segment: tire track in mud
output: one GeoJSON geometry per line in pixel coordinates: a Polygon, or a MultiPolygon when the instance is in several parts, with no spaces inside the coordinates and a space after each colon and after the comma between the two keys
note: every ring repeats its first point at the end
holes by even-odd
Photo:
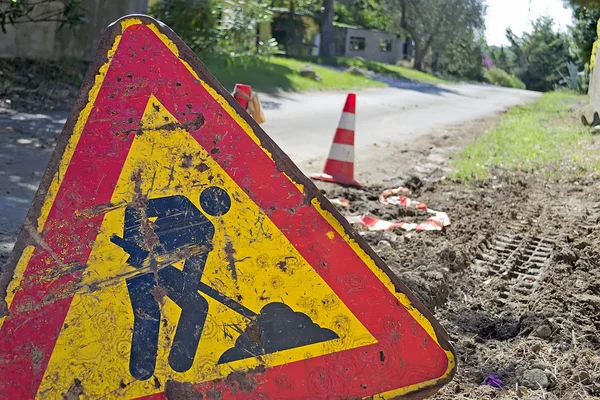
{"type": "Polygon", "coordinates": [[[596,229],[600,223],[600,203],[595,203],[588,209],[586,209],[586,217],[583,226],[585,228],[589,231],[596,229]]]}
{"type": "Polygon", "coordinates": [[[478,254],[474,264],[474,270],[490,277],[483,284],[488,285],[494,281],[498,282],[499,291],[495,301],[503,305],[514,305],[526,307],[529,300],[538,285],[540,278],[545,270],[545,264],[551,257],[554,242],[548,239],[535,236],[527,236],[511,234],[503,234],[498,236],[490,243],[485,245],[486,249],[478,254]]]}
{"type": "Polygon", "coordinates": [[[513,220],[505,225],[506,229],[496,235],[494,239],[482,242],[471,269],[483,277],[483,290],[492,289],[498,293],[493,299],[498,306],[507,306],[517,309],[527,309],[530,300],[538,287],[553,253],[554,245],[554,239],[540,236],[535,234],[537,225],[544,215],[545,209],[539,206],[534,207],[526,206],[519,214],[515,213],[513,220]]]}

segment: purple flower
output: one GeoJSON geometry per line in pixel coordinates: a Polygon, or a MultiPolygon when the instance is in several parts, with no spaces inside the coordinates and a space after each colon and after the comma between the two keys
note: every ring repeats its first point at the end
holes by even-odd
{"type": "Polygon", "coordinates": [[[496,378],[490,373],[488,376],[487,380],[486,378],[486,383],[490,386],[497,388],[501,388],[503,385],[503,381],[497,378],[496,378]]]}
{"type": "Polygon", "coordinates": [[[489,52],[486,51],[484,54],[483,60],[483,64],[485,68],[489,70],[490,69],[495,68],[495,65],[489,56],[489,52]]]}

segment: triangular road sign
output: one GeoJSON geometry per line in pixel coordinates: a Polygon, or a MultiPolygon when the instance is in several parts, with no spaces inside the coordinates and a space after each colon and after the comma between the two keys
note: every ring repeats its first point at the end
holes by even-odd
{"type": "Polygon", "coordinates": [[[0,284],[6,302],[0,328],[0,392],[3,398],[182,398],[293,399],[426,396],[451,379],[455,369],[454,354],[443,329],[310,182],[210,74],[183,42],[165,26],[146,16],[128,16],[109,27],[58,144],[0,284]]]}

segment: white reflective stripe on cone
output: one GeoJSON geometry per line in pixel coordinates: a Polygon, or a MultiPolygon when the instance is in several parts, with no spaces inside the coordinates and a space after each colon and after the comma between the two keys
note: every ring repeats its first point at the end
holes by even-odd
{"type": "Polygon", "coordinates": [[[343,112],[338,125],[338,128],[355,131],[355,114],[351,113],[343,112]]]}
{"type": "Polygon", "coordinates": [[[354,146],[350,145],[333,143],[331,147],[330,152],[328,158],[333,160],[345,162],[354,162],[354,146]]]}

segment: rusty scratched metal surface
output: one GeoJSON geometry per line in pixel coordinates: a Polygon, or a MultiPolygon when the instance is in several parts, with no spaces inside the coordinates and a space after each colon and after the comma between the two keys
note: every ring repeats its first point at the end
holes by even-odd
{"type": "Polygon", "coordinates": [[[444,330],[311,183],[211,75],[184,43],[168,28],[147,16],[128,16],[108,28],[57,147],[0,283],[3,301],[0,331],[0,393],[7,398],[197,398],[291,398],[426,397],[452,378],[455,368],[453,351],[444,330]]]}

